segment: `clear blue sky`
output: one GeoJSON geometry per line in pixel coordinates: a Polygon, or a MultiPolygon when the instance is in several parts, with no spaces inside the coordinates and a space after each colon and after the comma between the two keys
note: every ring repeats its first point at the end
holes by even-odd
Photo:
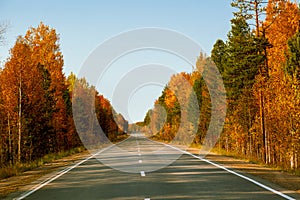
{"type": "MultiPolygon", "coordinates": [[[[53,1],[31,0],[26,1],[20,0],[0,0],[0,22],[10,24],[6,34],[6,42],[5,46],[0,47],[0,60],[3,61],[8,55],[9,50],[13,45],[17,36],[25,34],[27,29],[31,26],[36,27],[41,20],[46,24],[56,29],[60,36],[61,50],[63,54],[65,63],[64,70],[66,77],[71,71],[77,74],[81,66],[90,53],[100,44],[105,40],[121,32],[137,28],[148,27],[158,27],[171,29],[182,33],[192,38],[202,46],[205,52],[209,54],[215,41],[220,38],[225,40],[230,27],[230,21],[233,9],[230,6],[230,0],[109,0],[91,1],[51,0],[53,1]]],[[[152,106],[154,99],[158,97],[162,88],[152,86],[147,89],[153,93],[145,97],[144,93],[140,93],[140,97],[136,96],[131,99],[137,99],[129,107],[132,121],[142,120],[145,113],[152,106]],[[144,98],[142,102],[140,98],[144,98]]],[[[99,91],[110,99],[109,91],[99,91]]]]}

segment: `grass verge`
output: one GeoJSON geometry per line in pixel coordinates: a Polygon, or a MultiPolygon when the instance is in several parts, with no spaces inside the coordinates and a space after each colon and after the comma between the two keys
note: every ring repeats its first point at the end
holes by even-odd
{"type": "Polygon", "coordinates": [[[67,156],[85,151],[85,148],[83,147],[79,147],[66,151],[60,151],[62,152],[48,154],[34,161],[25,163],[20,163],[8,166],[2,166],[0,169],[0,179],[4,179],[9,177],[16,176],[23,172],[39,167],[47,163],[49,163],[67,156]]]}
{"type": "Polygon", "coordinates": [[[235,152],[226,151],[225,149],[221,149],[216,147],[212,149],[212,152],[217,154],[242,160],[246,162],[248,162],[254,164],[258,164],[258,165],[273,169],[274,170],[280,171],[283,172],[288,172],[288,173],[293,175],[300,176],[300,169],[295,169],[293,170],[289,169],[285,169],[281,167],[273,165],[267,164],[261,161],[251,157],[247,157],[241,154],[239,154],[235,152]]]}
{"type": "Polygon", "coordinates": [[[130,136],[127,134],[120,134],[120,136],[119,134],[113,142],[115,144],[124,140],[128,138],[130,136]]]}

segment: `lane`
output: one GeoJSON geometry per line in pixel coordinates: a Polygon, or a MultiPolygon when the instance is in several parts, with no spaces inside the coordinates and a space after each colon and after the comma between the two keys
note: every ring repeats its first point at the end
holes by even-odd
{"type": "Polygon", "coordinates": [[[139,134],[136,134],[120,144],[113,146],[90,158],[83,161],[75,167],[45,185],[38,190],[27,196],[25,199],[114,199],[118,200],[129,199],[274,199],[288,199],[289,197],[284,198],[256,184],[229,172],[217,166],[212,163],[201,160],[188,154],[183,154],[175,147],[167,146],[163,144],[146,139],[139,134]],[[171,163],[174,158],[177,161],[171,163]],[[163,166],[172,163],[165,167],[163,166]]]}
{"type": "Polygon", "coordinates": [[[148,174],[145,181],[147,182],[148,188],[144,188],[145,192],[154,199],[284,199],[277,195],[276,195],[234,175],[230,174],[223,170],[212,166],[204,162],[200,162],[187,155],[183,155],[181,158],[168,167],[153,173],[148,174]],[[156,180],[160,180],[155,184],[150,184],[156,180]]]}

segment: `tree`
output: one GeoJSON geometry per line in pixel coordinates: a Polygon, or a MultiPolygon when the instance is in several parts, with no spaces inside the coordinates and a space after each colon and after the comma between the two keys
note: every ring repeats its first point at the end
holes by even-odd
{"type": "Polygon", "coordinates": [[[229,99],[234,100],[238,100],[242,94],[246,90],[251,90],[252,87],[255,81],[255,77],[258,73],[258,69],[263,60],[263,56],[260,56],[259,53],[261,49],[257,45],[254,35],[252,34],[248,25],[244,18],[238,18],[232,20],[232,28],[228,35],[227,59],[226,66],[224,70],[224,79],[225,85],[227,89],[227,95],[229,99]]]}
{"type": "Polygon", "coordinates": [[[298,30],[300,17],[299,13],[299,9],[296,3],[288,1],[270,0],[268,4],[267,9],[267,14],[265,22],[265,26],[270,27],[266,31],[266,36],[269,42],[272,46],[272,48],[268,49],[268,63],[270,67],[269,70],[271,74],[278,73],[282,73],[282,65],[285,61],[285,52],[287,49],[287,42],[298,30]]]}
{"type": "Polygon", "coordinates": [[[269,75],[267,48],[270,46],[267,40],[265,32],[269,26],[265,26],[265,25],[261,19],[265,14],[266,9],[265,4],[267,3],[262,0],[233,0],[232,5],[240,10],[234,13],[235,17],[240,18],[238,17],[245,19],[247,22],[250,21],[250,24],[254,27],[257,44],[256,46],[260,48],[259,55],[264,55],[264,63],[260,63],[259,68],[259,75],[257,76],[257,80],[258,84],[257,89],[259,92],[259,99],[260,117],[261,135],[263,136],[264,150],[264,158],[266,162],[266,157],[267,145],[266,141],[267,135],[266,137],[265,120],[265,99],[263,91],[267,79],[269,75]]]}
{"type": "Polygon", "coordinates": [[[55,100],[54,112],[53,114],[52,123],[56,136],[55,138],[57,143],[55,151],[59,151],[64,149],[64,143],[67,142],[64,133],[68,131],[68,119],[66,99],[67,86],[65,83],[65,78],[62,72],[63,65],[64,63],[62,54],[60,51],[59,41],[59,37],[55,30],[46,25],[41,22],[37,28],[31,27],[27,32],[24,38],[26,42],[32,49],[35,53],[32,55],[32,59],[33,65],[37,66],[39,63],[45,67],[49,71],[51,79],[50,90],[54,91],[53,92],[53,97],[55,100]]]}
{"type": "Polygon", "coordinates": [[[9,25],[4,24],[0,24],[0,45],[3,45],[5,41],[5,34],[7,30],[8,26],[9,25]]]}
{"type": "Polygon", "coordinates": [[[239,11],[235,12],[234,13],[235,18],[242,18],[246,20],[246,21],[251,20],[255,20],[255,21],[259,20],[259,19],[264,11],[265,11],[265,9],[264,5],[266,2],[262,0],[233,0],[231,4],[231,6],[237,8],[238,10],[239,11]]]}
{"type": "Polygon", "coordinates": [[[239,11],[234,13],[235,17],[231,21],[232,27],[228,35],[228,39],[226,43],[221,40],[217,40],[212,51],[211,57],[222,75],[225,86],[227,91],[228,107],[227,123],[225,127],[225,139],[227,150],[230,135],[233,130],[239,129],[240,134],[235,134],[234,141],[240,138],[243,143],[242,145],[238,145],[243,153],[247,153],[251,154],[252,150],[252,138],[250,130],[254,121],[257,110],[254,102],[253,87],[260,68],[264,63],[265,59],[264,50],[264,45],[263,40],[255,35],[251,29],[247,21],[255,18],[255,8],[246,1],[239,0],[233,2],[232,5],[240,9],[239,11]]]}
{"type": "Polygon", "coordinates": [[[17,161],[21,163],[21,151],[22,129],[22,121],[23,123],[22,114],[22,104],[24,103],[24,99],[25,91],[23,90],[25,82],[26,82],[29,74],[30,58],[31,51],[28,45],[24,43],[23,38],[19,37],[16,42],[15,46],[11,50],[11,56],[8,61],[5,65],[5,68],[1,74],[2,78],[1,82],[2,81],[1,85],[2,89],[2,94],[4,98],[4,104],[8,112],[13,119],[15,119],[14,122],[18,128],[17,127],[18,137],[16,138],[17,144],[17,161]]]}
{"type": "Polygon", "coordinates": [[[299,153],[300,145],[300,114],[299,116],[300,110],[300,52],[300,34],[299,29],[297,33],[293,37],[289,39],[288,44],[288,50],[286,54],[286,61],[285,70],[287,78],[289,85],[289,93],[288,97],[289,102],[287,102],[289,106],[289,113],[287,117],[289,126],[288,134],[288,138],[290,138],[289,142],[290,162],[290,169],[297,169],[300,165],[300,161],[299,163],[300,157],[299,153]]]}
{"type": "Polygon", "coordinates": [[[113,108],[108,100],[102,95],[98,93],[94,86],[90,86],[85,78],[78,79],[72,72],[71,75],[67,78],[69,87],[71,89],[72,97],[73,116],[76,124],[76,128],[81,139],[86,148],[91,149],[101,145],[110,141],[113,142],[117,140],[119,134],[124,134],[128,129],[128,123],[125,119],[121,114],[117,114],[113,108]],[[100,124],[100,131],[98,128],[100,124]]]}
{"type": "Polygon", "coordinates": [[[223,40],[218,39],[220,40],[217,40],[213,47],[211,54],[211,58],[217,67],[222,76],[223,75],[226,62],[228,61],[226,60],[228,55],[226,55],[227,51],[227,46],[223,41],[223,40]]]}
{"type": "MultiPolygon", "coordinates": [[[[5,118],[4,117],[0,118],[1,119],[0,130],[0,164],[6,162],[7,158],[6,157],[7,153],[10,161],[11,161],[11,142],[10,121],[9,112],[5,111],[5,107],[3,101],[2,95],[0,95],[0,116],[7,116],[7,118],[5,121],[5,118]],[[6,122],[7,120],[7,128],[8,132],[7,136],[5,133],[6,133],[5,127],[6,122]],[[6,144],[7,138],[8,136],[8,145],[6,144]],[[4,150],[8,150],[8,154],[6,151],[4,150]]],[[[3,25],[0,25],[0,45],[1,47],[4,43],[5,39],[5,35],[7,27],[7,26],[3,25]]],[[[2,71],[1,66],[0,69],[0,76],[1,78],[2,71]]],[[[2,94],[1,87],[0,88],[0,94],[2,94]]],[[[0,63],[1,65],[1,60],[0,63]]],[[[1,83],[1,79],[0,81],[1,83]]]]}
{"type": "Polygon", "coordinates": [[[288,163],[295,158],[293,150],[289,147],[295,143],[292,138],[296,135],[295,130],[295,119],[297,119],[296,115],[294,115],[297,105],[295,98],[294,98],[298,92],[296,88],[293,89],[293,84],[285,73],[287,69],[286,61],[286,54],[288,51],[288,42],[291,37],[296,34],[299,28],[299,23],[300,17],[298,5],[289,1],[272,0],[268,2],[266,19],[264,24],[268,27],[265,34],[273,48],[267,48],[269,72],[269,77],[265,85],[264,91],[265,95],[266,130],[267,134],[265,139],[266,149],[266,162],[268,163],[281,165],[285,168],[292,168],[290,167],[296,163],[289,165],[288,163]],[[273,124],[275,120],[277,124],[273,124]],[[295,116],[292,119],[291,116],[295,116]]]}
{"type": "Polygon", "coordinates": [[[61,52],[59,50],[58,37],[54,29],[53,30],[41,23],[38,28],[31,28],[24,37],[19,36],[14,46],[10,51],[10,55],[4,67],[0,74],[0,90],[1,94],[0,102],[1,108],[0,112],[3,113],[2,107],[5,109],[6,117],[1,119],[1,144],[4,139],[2,147],[7,149],[5,153],[8,155],[5,159],[4,163],[19,163],[34,160],[43,156],[49,153],[71,148],[80,145],[76,136],[75,128],[72,122],[71,102],[70,95],[62,70],[63,61],[61,52]],[[4,123],[6,126],[7,134],[3,134],[3,130],[4,123]]]}
{"type": "Polygon", "coordinates": [[[18,137],[14,139],[17,141],[17,161],[21,163],[21,159],[26,160],[31,160],[46,154],[51,140],[47,140],[47,134],[52,130],[48,122],[52,118],[51,114],[53,109],[53,103],[51,91],[49,90],[51,81],[48,71],[43,66],[39,64],[36,67],[31,60],[33,52],[30,47],[22,37],[19,37],[15,45],[11,50],[11,55],[9,59],[6,63],[2,75],[1,73],[2,85],[2,92],[4,99],[4,104],[11,119],[11,125],[17,127],[18,137]],[[46,147],[41,149],[41,146],[46,147]]]}
{"type": "Polygon", "coordinates": [[[293,37],[289,39],[288,44],[288,50],[285,56],[287,61],[286,65],[285,66],[285,72],[291,77],[297,81],[300,82],[300,32],[298,31],[293,37]]]}

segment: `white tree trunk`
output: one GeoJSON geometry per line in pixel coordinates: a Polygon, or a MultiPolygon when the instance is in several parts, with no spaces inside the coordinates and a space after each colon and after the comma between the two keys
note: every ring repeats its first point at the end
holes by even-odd
{"type": "Polygon", "coordinates": [[[19,90],[19,106],[18,121],[18,161],[20,164],[21,160],[21,119],[22,115],[21,117],[22,112],[21,114],[22,109],[21,105],[22,101],[21,102],[22,98],[22,90],[21,88],[22,84],[21,80],[22,80],[20,75],[19,90]]]}

